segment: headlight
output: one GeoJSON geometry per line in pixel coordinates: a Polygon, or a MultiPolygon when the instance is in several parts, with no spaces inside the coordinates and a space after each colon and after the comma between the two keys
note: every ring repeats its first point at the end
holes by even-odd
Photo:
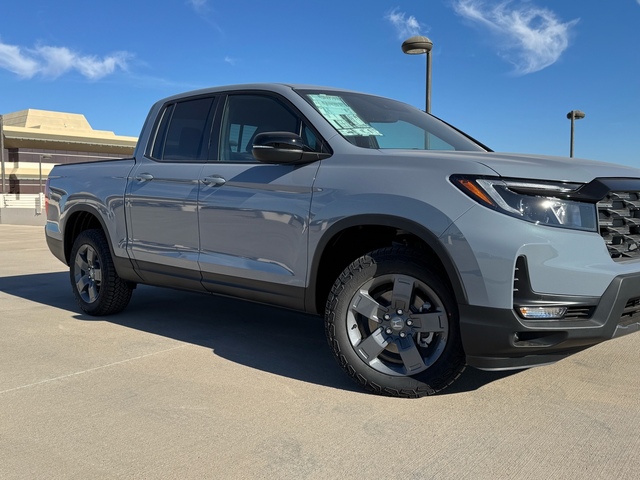
{"type": "Polygon", "coordinates": [[[537,224],[597,232],[597,218],[596,205],[592,203],[578,202],[569,198],[581,185],[577,184],[557,183],[551,183],[454,175],[450,178],[451,182],[476,201],[488,207],[509,215],[537,224]]]}

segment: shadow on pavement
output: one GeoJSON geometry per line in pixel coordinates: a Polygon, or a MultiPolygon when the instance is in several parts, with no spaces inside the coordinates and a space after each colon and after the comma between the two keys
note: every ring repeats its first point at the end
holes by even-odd
{"type": "MultiPolygon", "coordinates": [[[[319,317],[223,297],[139,285],[129,306],[123,313],[107,317],[92,317],[78,313],[75,318],[85,321],[99,320],[209,348],[218,356],[259,370],[324,386],[357,392],[363,391],[343,373],[335,361],[326,342],[323,321],[319,317]]],[[[74,312],[80,312],[71,291],[67,271],[0,278],[0,291],[31,301],[74,312]]],[[[456,382],[441,395],[469,392],[513,374],[513,372],[484,372],[468,367],[456,382]]]]}

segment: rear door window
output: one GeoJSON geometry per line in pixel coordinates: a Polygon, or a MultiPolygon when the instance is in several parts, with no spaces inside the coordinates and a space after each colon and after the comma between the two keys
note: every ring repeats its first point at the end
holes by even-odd
{"type": "Polygon", "coordinates": [[[161,115],[161,119],[158,125],[150,156],[156,160],[174,162],[193,162],[206,161],[209,149],[212,117],[213,97],[205,97],[182,101],[167,105],[161,115]]]}

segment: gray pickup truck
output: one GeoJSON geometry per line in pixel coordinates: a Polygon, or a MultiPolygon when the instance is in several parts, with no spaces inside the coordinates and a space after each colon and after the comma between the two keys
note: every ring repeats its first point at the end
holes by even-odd
{"type": "Polygon", "coordinates": [[[413,397],[436,393],[456,381],[466,365],[489,370],[523,368],[549,363],[608,339],[640,330],[640,169],[574,159],[496,153],[441,120],[398,101],[339,89],[277,84],[255,84],[203,89],[157,101],[149,113],[133,158],[55,167],[48,178],[46,239],[53,254],[70,267],[71,287],[81,309],[89,315],[112,315],[126,308],[136,284],[149,284],[231,296],[325,316],[328,342],[340,366],[364,389],[385,395],[413,397]]]}

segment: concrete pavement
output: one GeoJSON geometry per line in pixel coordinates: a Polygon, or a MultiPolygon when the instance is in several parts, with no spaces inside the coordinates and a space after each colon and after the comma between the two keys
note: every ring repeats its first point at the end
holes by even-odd
{"type": "Polygon", "coordinates": [[[139,286],[128,309],[116,316],[97,319],[80,314],[71,293],[66,268],[48,252],[41,227],[0,225],[0,479],[174,478],[179,479],[397,479],[637,479],[640,475],[640,333],[601,344],[553,365],[514,373],[489,373],[468,369],[457,384],[440,396],[411,400],[385,398],[363,393],[343,374],[329,353],[321,319],[224,298],[139,286]]]}

